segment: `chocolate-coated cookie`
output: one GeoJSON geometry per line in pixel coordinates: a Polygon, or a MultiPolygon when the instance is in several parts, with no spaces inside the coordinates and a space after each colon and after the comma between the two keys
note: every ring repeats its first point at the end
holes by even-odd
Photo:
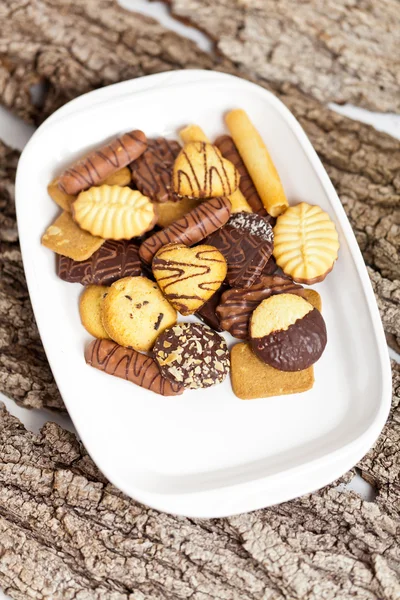
{"type": "Polygon", "coordinates": [[[327,343],[327,335],[325,323],[321,313],[302,297],[292,294],[278,294],[263,300],[253,312],[250,323],[250,341],[254,352],[262,361],[279,370],[286,371],[300,371],[313,365],[321,356],[327,343]]]}
{"type": "Polygon", "coordinates": [[[121,278],[129,276],[138,276],[142,274],[141,262],[139,256],[138,245],[131,241],[123,240],[107,240],[92,256],[83,261],[76,261],[70,258],[62,256],[57,256],[57,273],[60,278],[68,282],[86,285],[94,284],[99,285],[109,285],[121,278]]]}
{"type": "Polygon", "coordinates": [[[229,352],[225,340],[208,326],[197,323],[179,323],[167,329],[157,338],[153,350],[153,354],[160,367],[163,376],[182,385],[186,388],[195,389],[209,387],[224,380],[230,369],[229,352]]]}
{"type": "Polygon", "coordinates": [[[172,190],[172,172],[174,161],[180,151],[181,147],[178,142],[160,137],[156,139],[149,139],[147,148],[143,154],[130,165],[132,172],[132,180],[135,184],[140,192],[154,201],[159,202],[164,202],[174,199],[175,194],[172,190]]]}

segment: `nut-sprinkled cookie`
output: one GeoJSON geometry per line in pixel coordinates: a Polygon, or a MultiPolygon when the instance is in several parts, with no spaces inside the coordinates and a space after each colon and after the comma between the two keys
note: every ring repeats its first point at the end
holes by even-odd
{"type": "Polygon", "coordinates": [[[191,246],[205,238],[209,234],[223,226],[229,219],[231,212],[231,205],[229,200],[224,197],[220,197],[211,199],[201,203],[191,211],[167,227],[149,237],[141,244],[139,252],[141,258],[146,264],[151,264],[154,256],[161,247],[171,243],[179,243],[191,246]]]}
{"type": "Polygon", "coordinates": [[[339,243],[338,236],[335,226],[328,214],[323,211],[319,206],[313,206],[303,202],[297,205],[289,207],[284,214],[278,217],[274,230],[275,245],[274,254],[276,261],[286,274],[292,277],[295,282],[310,284],[321,282],[332,269],[338,256],[339,243]]]}
{"type": "Polygon", "coordinates": [[[134,130],[114,139],[113,141],[90,153],[85,157],[75,163],[61,174],[58,179],[58,185],[60,189],[67,194],[71,195],[75,195],[84,190],[103,182],[106,178],[127,165],[140,156],[145,150],[147,146],[147,140],[145,134],[139,130],[134,130]]]}
{"type": "Polygon", "coordinates": [[[114,376],[119,377],[161,395],[168,396],[173,396],[182,394],[185,388],[180,384],[163,377],[156,361],[151,357],[140,353],[132,349],[121,346],[110,340],[104,340],[97,339],[90,343],[85,350],[85,359],[87,364],[104,372],[114,376]]]}
{"type": "Polygon", "coordinates": [[[108,292],[109,288],[105,286],[95,285],[88,285],[81,295],[79,303],[79,310],[82,324],[87,331],[96,338],[103,339],[109,339],[109,336],[105,330],[102,321],[101,312],[102,314],[102,304],[104,299],[108,292]]]}
{"type": "Polygon", "coordinates": [[[177,315],[175,310],[163,296],[157,284],[145,277],[127,277],[112,284],[103,302],[102,315],[103,325],[110,338],[122,346],[131,347],[140,351],[149,351],[152,347],[156,338],[162,331],[176,322],[177,315]]]}
{"type": "Polygon", "coordinates": [[[304,370],[293,372],[277,370],[261,361],[254,353],[247,343],[235,344],[231,351],[231,374],[232,386],[234,394],[241,399],[254,399],[298,393],[306,391],[313,387],[314,379],[314,372],[312,366],[304,370]]]}
{"type": "Polygon", "coordinates": [[[219,289],[225,278],[227,270],[226,262],[222,254],[214,247],[207,245],[200,245],[193,248],[189,248],[182,244],[170,244],[161,248],[154,257],[152,265],[153,273],[165,297],[182,315],[188,315],[195,312],[219,289]]]}
{"type": "Polygon", "coordinates": [[[42,245],[57,253],[70,258],[76,261],[83,261],[87,259],[97,250],[101,247],[105,240],[100,237],[95,237],[88,232],[81,229],[74,221],[70,213],[64,211],[54,222],[53,224],[48,227],[41,240],[42,245]]]}
{"type": "Polygon", "coordinates": [[[306,369],[316,362],[322,354],[327,342],[327,336],[325,323],[321,313],[302,297],[292,294],[278,294],[263,300],[253,312],[250,323],[250,340],[253,351],[262,361],[279,370],[286,371],[298,371],[306,369]]]}
{"type": "Polygon", "coordinates": [[[167,378],[182,384],[185,388],[196,389],[209,387],[224,380],[229,371],[230,364],[228,348],[224,339],[205,325],[194,323],[179,323],[174,326],[165,330],[157,339],[153,350],[153,354],[160,367],[162,374],[167,378]]]}
{"type": "Polygon", "coordinates": [[[271,276],[264,276],[259,279],[257,283],[247,288],[236,288],[225,291],[222,295],[219,304],[216,309],[221,327],[235,337],[241,339],[247,339],[249,335],[249,324],[252,313],[263,300],[275,294],[286,293],[293,293],[297,290],[302,290],[302,286],[295,284],[290,278],[273,275],[271,276]]]}
{"type": "Polygon", "coordinates": [[[238,187],[239,183],[239,175],[233,164],[229,161],[223,158],[219,150],[211,144],[203,142],[191,142],[182,149],[175,161],[173,172],[173,179],[174,191],[179,195],[200,198],[209,198],[221,196],[228,196],[234,192],[238,187]]]}
{"type": "Polygon", "coordinates": [[[140,192],[154,201],[163,203],[174,198],[174,193],[172,189],[172,173],[174,162],[181,149],[180,143],[160,137],[156,139],[149,139],[147,148],[143,154],[130,165],[132,173],[132,180],[140,192]]]}
{"type": "Polygon", "coordinates": [[[69,258],[62,256],[57,256],[57,274],[63,280],[72,283],[80,283],[83,285],[95,284],[100,285],[110,285],[119,279],[130,276],[138,276],[142,274],[142,268],[139,256],[139,250],[138,245],[131,241],[123,240],[107,240],[94,254],[86,260],[82,261],[75,261],[69,258]]]}
{"type": "Polygon", "coordinates": [[[249,287],[259,278],[272,253],[273,247],[273,236],[272,229],[268,221],[261,216],[254,213],[237,213],[231,217],[225,226],[219,229],[205,239],[205,243],[215,246],[224,256],[228,265],[227,281],[231,287],[249,287]]]}
{"type": "Polygon", "coordinates": [[[74,219],[81,227],[92,234],[107,239],[129,239],[139,236],[153,228],[157,219],[155,205],[138,191],[126,187],[102,185],[98,187],[93,187],[86,191],[80,193],[72,207],[74,219]]]}

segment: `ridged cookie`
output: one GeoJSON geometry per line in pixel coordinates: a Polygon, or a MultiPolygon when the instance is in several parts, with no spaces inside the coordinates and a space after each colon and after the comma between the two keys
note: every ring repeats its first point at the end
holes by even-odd
{"type": "Polygon", "coordinates": [[[327,336],[325,323],[321,313],[303,298],[297,295],[284,293],[272,296],[262,301],[252,314],[250,325],[250,341],[253,350],[260,360],[281,371],[300,371],[308,368],[318,360],[324,351],[327,341],[327,336]]]}
{"type": "Polygon", "coordinates": [[[82,325],[93,337],[101,339],[109,339],[109,336],[105,330],[102,321],[102,307],[103,301],[108,292],[109,288],[107,286],[93,285],[88,285],[80,296],[79,309],[82,325]]]}
{"type": "Polygon", "coordinates": [[[119,377],[161,395],[168,396],[173,396],[182,394],[185,388],[180,384],[162,377],[159,367],[154,359],[129,348],[123,347],[112,341],[98,339],[90,343],[85,351],[85,361],[91,366],[114,376],[119,377]]]}
{"type": "Polygon", "coordinates": [[[225,197],[211,199],[201,203],[191,211],[167,227],[148,238],[144,241],[140,247],[139,253],[142,260],[147,264],[151,264],[154,256],[161,247],[171,243],[179,243],[191,246],[205,238],[205,237],[221,227],[228,221],[231,213],[231,202],[225,197]]]}
{"type": "Polygon", "coordinates": [[[295,206],[289,207],[284,214],[278,217],[274,230],[274,256],[279,267],[296,282],[310,284],[322,281],[331,270],[338,256],[339,244],[338,235],[334,224],[328,215],[318,206],[314,206],[303,202],[295,206]]]}
{"type": "Polygon", "coordinates": [[[173,179],[174,191],[179,195],[197,198],[209,198],[221,196],[228,196],[234,192],[239,186],[239,175],[233,164],[229,161],[223,158],[219,150],[211,144],[203,142],[191,142],[182,149],[175,161],[173,173],[173,179]]]}
{"type": "Polygon", "coordinates": [[[189,248],[182,244],[170,244],[161,248],[154,257],[152,265],[153,273],[163,293],[168,300],[181,314],[186,315],[193,314],[218,290],[225,278],[227,271],[226,261],[221,253],[214,247],[207,245],[200,245],[193,248],[189,248]]]}
{"type": "Polygon", "coordinates": [[[102,185],[98,187],[93,187],[86,191],[80,193],[77,199],[72,205],[73,217],[80,227],[93,235],[108,239],[118,240],[136,237],[153,228],[157,219],[155,205],[138,191],[126,187],[102,185]]]}
{"type": "Polygon", "coordinates": [[[176,311],[163,296],[157,284],[145,277],[127,277],[115,282],[110,288],[103,302],[102,317],[104,327],[111,339],[123,346],[130,347],[140,351],[150,351],[158,335],[166,328],[176,323],[177,316],[176,311]]]}

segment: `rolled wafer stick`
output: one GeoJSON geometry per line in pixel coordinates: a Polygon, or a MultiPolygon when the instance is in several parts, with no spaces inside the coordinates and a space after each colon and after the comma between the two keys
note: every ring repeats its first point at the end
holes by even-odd
{"type": "Polygon", "coordinates": [[[89,344],[85,351],[85,357],[86,363],[93,367],[112,375],[122,378],[154,392],[166,396],[171,396],[183,394],[184,388],[180,383],[170,381],[162,376],[160,370],[156,361],[151,357],[140,353],[135,350],[121,346],[111,340],[101,339],[96,339],[89,344]]]}
{"type": "Polygon", "coordinates": [[[139,130],[134,130],[114,139],[113,141],[92,152],[63,172],[58,179],[58,185],[61,191],[70,195],[76,195],[80,192],[98,184],[102,182],[116,172],[121,169],[140,156],[145,150],[147,146],[147,139],[144,133],[139,130]]]}
{"type": "MultiPolygon", "coordinates": [[[[182,140],[186,144],[195,141],[201,141],[207,143],[212,143],[202,129],[198,125],[192,124],[180,130],[179,134],[182,140]]],[[[239,212],[253,212],[251,207],[238,187],[235,192],[228,197],[231,203],[232,209],[232,214],[239,212]]]]}
{"type": "Polygon", "coordinates": [[[285,211],[288,206],[288,202],[278,173],[269,153],[260,135],[250,120],[245,111],[241,109],[229,111],[225,118],[228,127],[235,144],[251,177],[261,199],[266,209],[271,216],[276,217],[285,211]]]}

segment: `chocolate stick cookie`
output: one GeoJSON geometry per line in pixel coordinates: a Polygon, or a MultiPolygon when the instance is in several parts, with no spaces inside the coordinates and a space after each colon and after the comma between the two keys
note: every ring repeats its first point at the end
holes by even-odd
{"type": "Polygon", "coordinates": [[[200,241],[210,234],[224,225],[229,219],[231,212],[231,205],[229,200],[225,197],[220,197],[207,200],[169,226],[158,232],[144,241],[140,247],[139,252],[141,259],[147,264],[151,264],[153,258],[159,249],[163,246],[172,243],[180,243],[190,246],[200,241]]]}
{"type": "Polygon", "coordinates": [[[129,348],[123,347],[112,341],[108,340],[100,340],[98,339],[91,342],[85,351],[85,359],[88,364],[102,371],[129,381],[158,394],[166,396],[182,395],[184,388],[180,383],[168,380],[162,376],[159,367],[154,359],[129,348]]]}
{"type": "Polygon", "coordinates": [[[119,137],[97,150],[93,151],[64,171],[58,179],[58,186],[60,190],[70,195],[77,195],[80,191],[85,190],[102,182],[113,173],[124,167],[140,156],[144,152],[147,147],[147,139],[144,133],[139,130],[134,130],[119,137]]]}

